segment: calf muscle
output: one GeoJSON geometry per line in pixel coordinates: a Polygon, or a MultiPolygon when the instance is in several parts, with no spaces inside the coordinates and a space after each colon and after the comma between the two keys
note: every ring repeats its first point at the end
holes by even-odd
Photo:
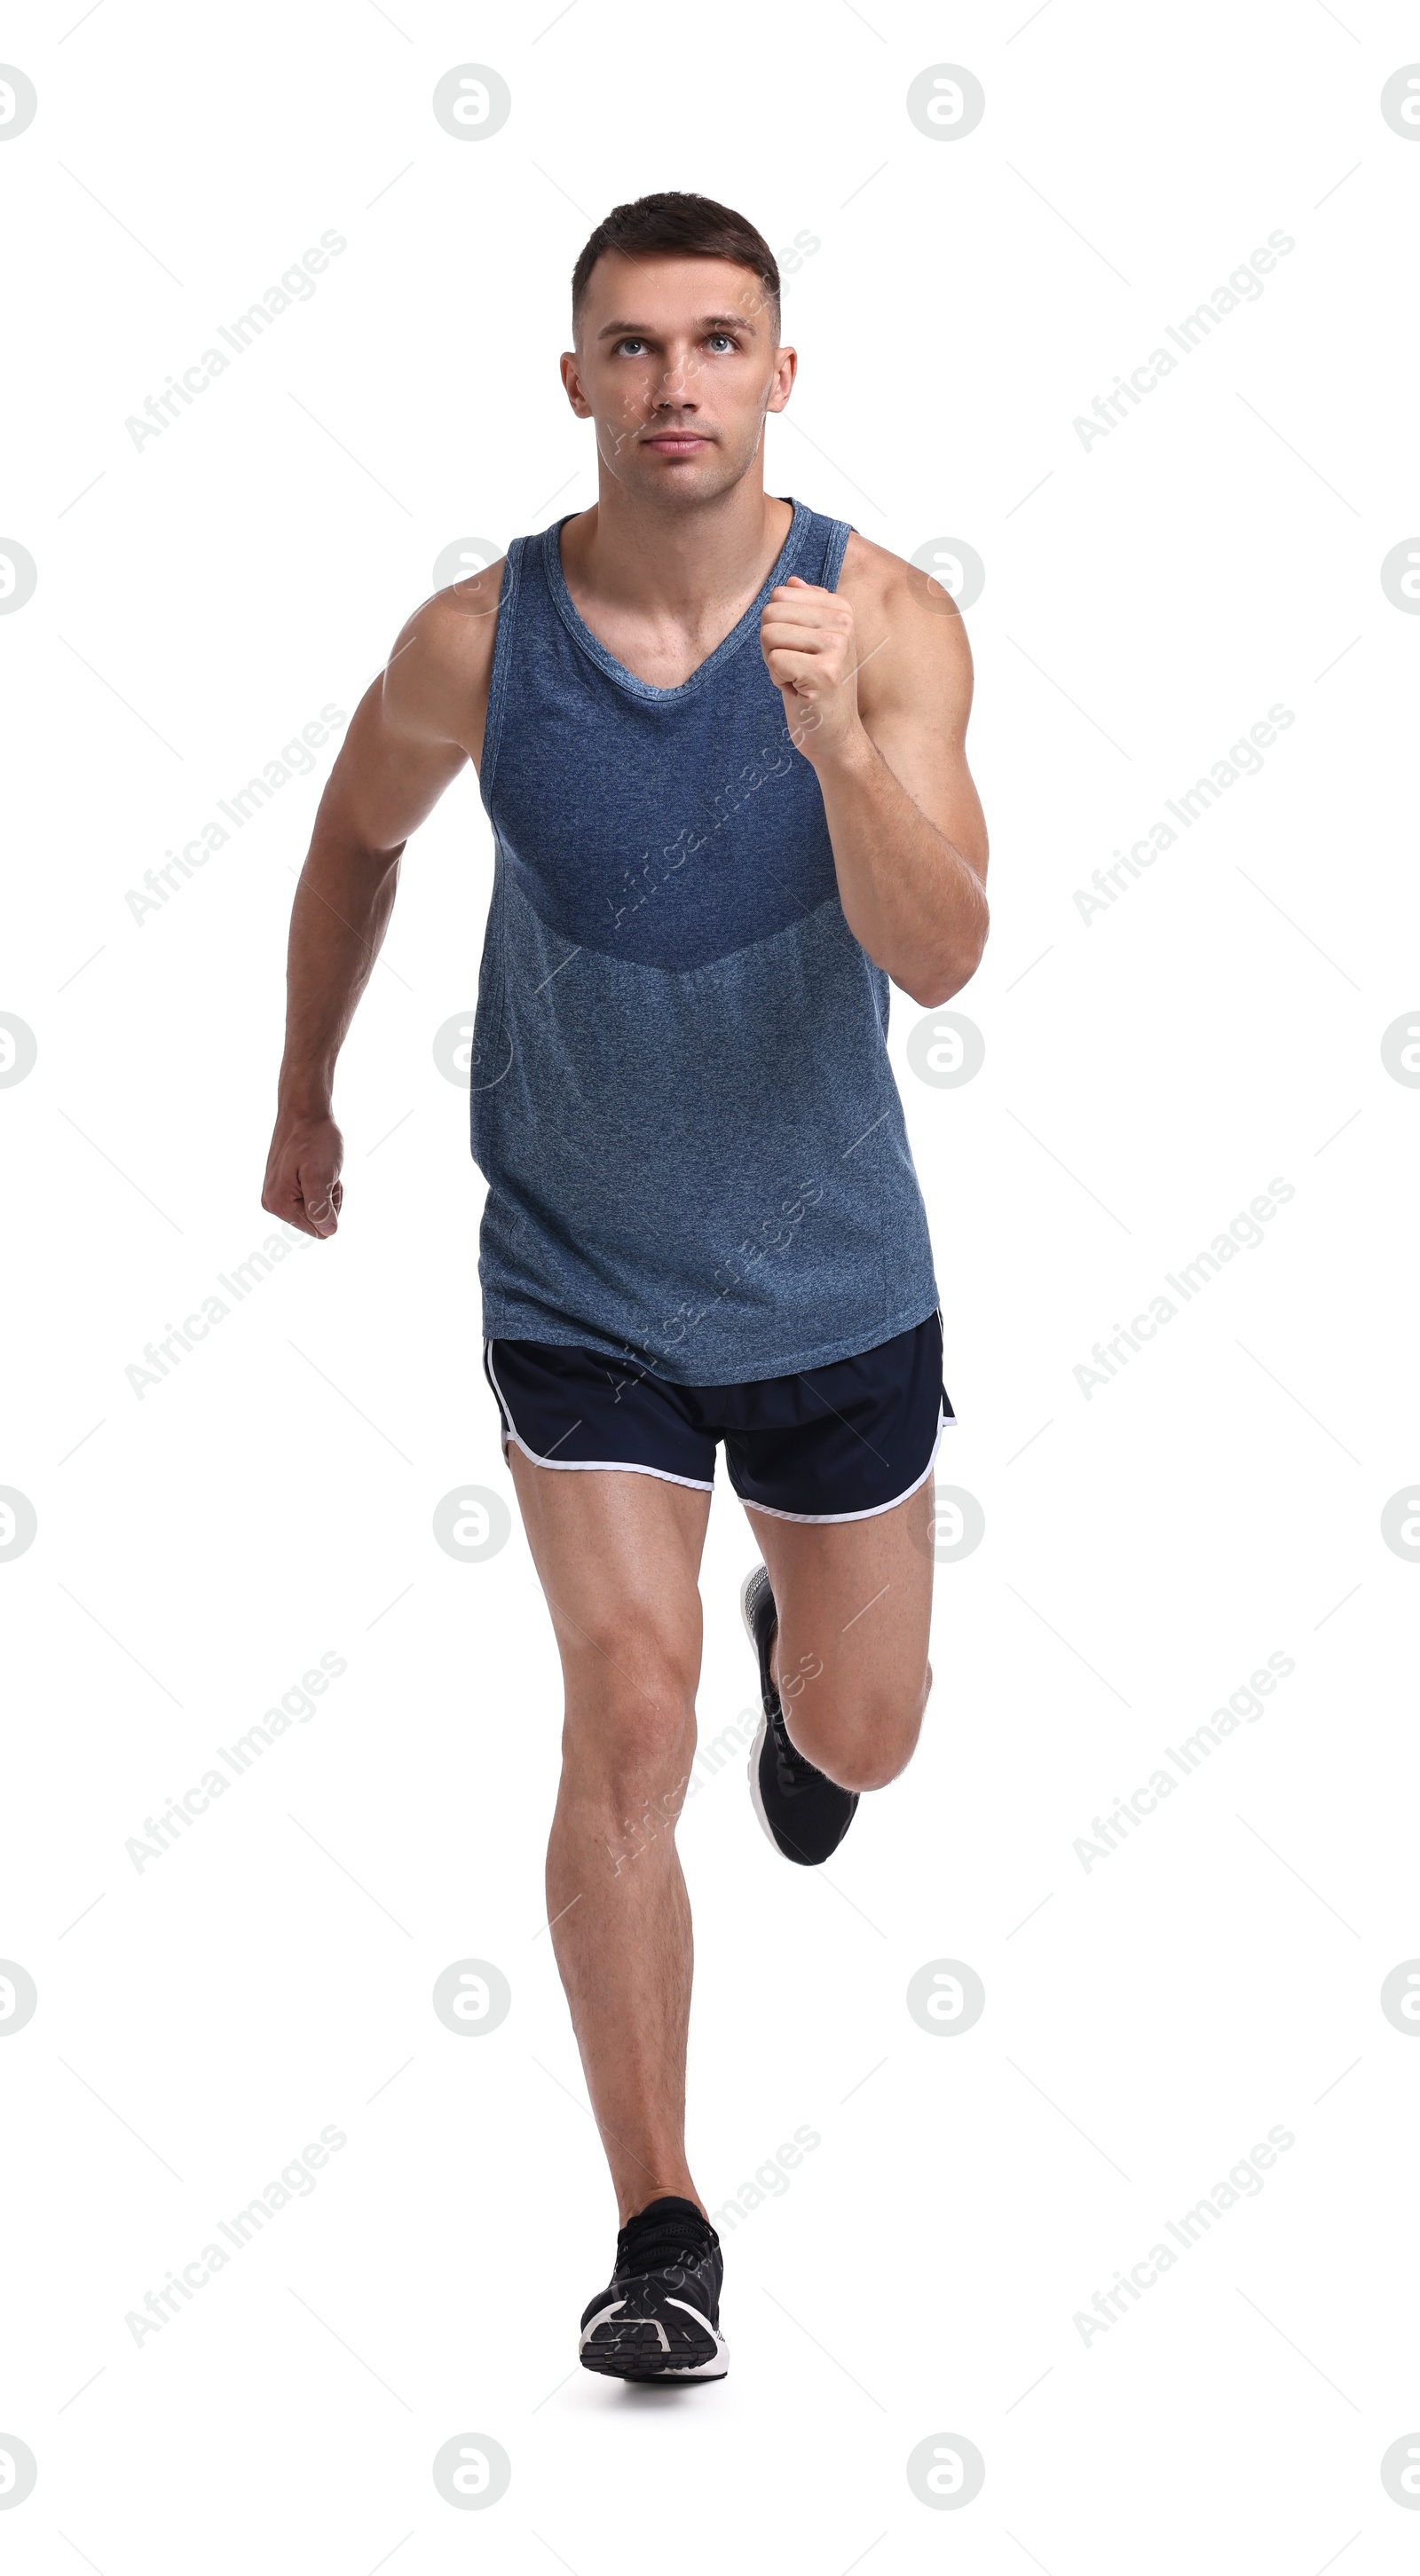
{"type": "Polygon", "coordinates": [[[693,1958],[690,1907],[674,1839],[695,1746],[694,1703],[702,1649],[698,1573],[710,1498],[656,1479],[611,1471],[564,1471],[536,1466],[513,1446],[509,1458],[529,1543],[557,1636],[564,1681],[563,1766],[547,1861],[548,1917],[592,2104],[610,2165],[621,2221],[661,2193],[699,2200],[684,2152],[685,2061],[693,1958]]]}
{"type": "Polygon", "coordinates": [[[839,1524],[795,1523],[746,1507],[774,1588],[778,1621],[773,1667],[791,1741],[801,1754],[845,1789],[875,1789],[899,1774],[915,1747],[932,1681],[928,1656],[933,1569],[930,1540],[934,1491],[931,1478],[887,1513],[839,1524]]]}

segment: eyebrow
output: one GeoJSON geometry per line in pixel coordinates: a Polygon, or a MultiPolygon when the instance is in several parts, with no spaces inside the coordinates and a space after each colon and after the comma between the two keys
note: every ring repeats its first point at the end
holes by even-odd
{"type": "MultiPolygon", "coordinates": [[[[745,331],[753,328],[753,316],[741,314],[716,314],[701,318],[698,327],[703,331],[745,331]]],[[[659,335],[646,325],[625,321],[613,321],[602,327],[596,336],[598,340],[626,336],[636,336],[655,340],[659,335]]]]}

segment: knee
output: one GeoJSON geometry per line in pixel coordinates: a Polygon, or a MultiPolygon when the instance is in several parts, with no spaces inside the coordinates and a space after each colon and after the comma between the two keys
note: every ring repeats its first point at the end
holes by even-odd
{"type": "Polygon", "coordinates": [[[886,1786],[907,1767],[919,1739],[931,1682],[930,1666],[918,1691],[883,1686],[842,1699],[831,1696],[815,1700],[808,1692],[785,1713],[791,1739],[799,1750],[841,1788],[859,1793],[886,1786]]]}
{"type": "Polygon", "coordinates": [[[917,1743],[921,1719],[909,1728],[900,1724],[891,1732],[881,1731],[866,1739],[849,1736],[827,1743],[818,1753],[810,1752],[808,1757],[843,1789],[859,1793],[884,1788],[906,1768],[917,1743]]]}
{"type": "Polygon", "coordinates": [[[662,1807],[685,1786],[696,1742],[694,1703],[698,1675],[694,1659],[676,1642],[657,1635],[653,1629],[623,1626],[605,1641],[587,1639],[588,1652],[570,1661],[563,1738],[564,1768],[619,1812],[635,1812],[648,1800],[662,1807]]]}

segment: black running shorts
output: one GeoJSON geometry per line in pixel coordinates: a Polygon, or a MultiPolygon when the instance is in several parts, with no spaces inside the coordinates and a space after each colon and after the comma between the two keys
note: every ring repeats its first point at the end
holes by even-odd
{"type": "Polygon", "coordinates": [[[855,1356],[810,1371],[732,1385],[686,1386],[655,1377],[638,1363],[618,1362],[588,1348],[501,1339],[484,1342],[484,1369],[500,1409],[504,1456],[510,1440],[535,1464],[552,1469],[643,1473],[708,1492],[713,1488],[717,1444],[723,1439],[731,1484],[740,1501],[785,1520],[848,1522],[886,1512],[926,1482],[942,1430],[955,1419],[942,1383],[942,1325],[939,1311],[908,1331],[855,1356]]]}

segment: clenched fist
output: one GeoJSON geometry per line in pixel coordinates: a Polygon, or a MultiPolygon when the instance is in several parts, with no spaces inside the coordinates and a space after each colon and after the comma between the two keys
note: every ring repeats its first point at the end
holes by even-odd
{"type": "Polygon", "coordinates": [[[849,602],[841,595],[793,577],[773,591],[761,614],[760,643],[770,677],[780,689],[791,739],[813,766],[829,761],[862,734],[856,683],[858,656],[854,614],[849,602]]]}
{"type": "Polygon", "coordinates": [[[335,1234],[344,1191],[340,1176],[344,1140],[329,1114],[298,1112],[284,1106],[278,1111],[260,1204],[296,1229],[321,1240],[335,1234]]]}

